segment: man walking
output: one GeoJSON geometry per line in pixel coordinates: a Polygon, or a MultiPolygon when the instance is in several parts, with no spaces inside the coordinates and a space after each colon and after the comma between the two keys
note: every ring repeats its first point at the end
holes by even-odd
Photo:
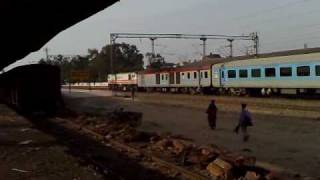
{"type": "Polygon", "coordinates": [[[210,103],[208,108],[206,112],[208,115],[208,122],[211,129],[214,130],[216,127],[216,118],[217,110],[218,110],[215,104],[215,100],[211,100],[211,103],[210,103]]]}
{"type": "Polygon", "coordinates": [[[241,104],[242,109],[241,112],[238,125],[236,127],[234,130],[234,132],[238,134],[240,128],[243,135],[243,141],[245,142],[249,140],[250,135],[248,134],[247,127],[252,126],[253,126],[252,119],[250,112],[246,109],[247,105],[245,104],[241,104]]]}
{"type": "Polygon", "coordinates": [[[132,87],[131,90],[131,95],[132,101],[134,101],[135,95],[135,87],[132,87]]]}

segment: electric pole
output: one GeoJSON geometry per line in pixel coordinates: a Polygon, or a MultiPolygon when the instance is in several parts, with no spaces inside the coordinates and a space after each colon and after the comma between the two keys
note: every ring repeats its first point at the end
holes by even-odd
{"type": "MultiPolygon", "coordinates": [[[[109,80],[108,76],[109,77],[110,76],[111,78],[114,72],[113,69],[113,47],[115,43],[116,39],[115,35],[114,34],[110,34],[110,73],[109,71],[107,79],[109,80]]],[[[111,86],[111,91],[113,97],[114,94],[113,89],[111,86]]],[[[114,75],[114,80],[116,80],[116,75],[114,75]]],[[[107,50],[106,48],[106,52],[107,54],[107,50]]],[[[110,79],[113,80],[113,78],[110,79]]]]}
{"type": "Polygon", "coordinates": [[[154,41],[158,38],[150,38],[152,47],[152,56],[155,57],[156,56],[155,53],[155,46],[154,41]]]}
{"type": "Polygon", "coordinates": [[[229,43],[230,53],[230,57],[233,57],[233,43],[234,39],[227,39],[228,42],[229,40],[230,45],[229,43]]]}
{"type": "Polygon", "coordinates": [[[44,50],[46,55],[46,61],[50,60],[49,59],[49,55],[48,52],[50,50],[46,47],[44,50]]]}
{"type": "Polygon", "coordinates": [[[203,37],[199,39],[204,42],[203,43],[202,46],[203,44],[203,59],[206,55],[206,42],[207,38],[203,37]]]}
{"type": "MultiPolygon", "coordinates": [[[[111,41],[111,45],[114,44],[116,39],[121,38],[127,38],[131,39],[134,38],[143,39],[141,38],[149,39],[151,40],[152,50],[152,54],[155,55],[154,45],[154,41],[157,39],[199,39],[203,42],[202,47],[203,45],[203,51],[202,56],[205,57],[206,55],[206,41],[215,39],[218,40],[225,40],[232,39],[232,41],[246,40],[247,41],[253,41],[255,45],[254,45],[256,50],[256,54],[258,54],[259,42],[258,33],[251,33],[248,35],[215,35],[211,34],[207,35],[191,34],[160,34],[140,33],[111,33],[110,36],[111,41]]],[[[113,61],[112,57],[111,56],[111,61],[113,61]]]]}
{"type": "Polygon", "coordinates": [[[259,40],[258,33],[256,32],[251,35],[253,35],[254,47],[255,51],[255,55],[258,56],[259,52],[259,40]]]}
{"type": "MultiPolygon", "coordinates": [[[[110,74],[114,73],[113,72],[113,47],[114,41],[112,37],[110,37],[110,74]]],[[[107,49],[106,50],[107,52],[107,49]]]]}

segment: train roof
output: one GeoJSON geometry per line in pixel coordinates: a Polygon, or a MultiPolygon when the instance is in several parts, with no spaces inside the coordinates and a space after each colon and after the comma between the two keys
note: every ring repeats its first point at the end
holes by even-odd
{"type": "Polygon", "coordinates": [[[166,68],[156,69],[148,68],[150,69],[146,69],[138,72],[138,74],[146,74],[161,73],[166,73],[170,72],[174,70],[174,68],[166,68]]]}
{"type": "Polygon", "coordinates": [[[200,61],[188,64],[178,68],[181,69],[191,69],[189,70],[196,69],[205,69],[211,67],[211,65],[216,64],[222,63],[226,63],[243,60],[256,60],[254,59],[260,60],[270,58],[278,58],[290,56],[290,57],[298,55],[313,54],[315,54],[320,53],[320,47],[316,47],[318,48],[314,48],[300,49],[283,51],[267,53],[259,54],[258,56],[254,55],[249,55],[233,57],[221,58],[215,58],[205,57],[200,61]]]}
{"type": "Polygon", "coordinates": [[[2,21],[1,23],[2,27],[1,42],[5,45],[2,51],[3,51],[0,62],[0,69],[2,69],[8,65],[15,62],[16,60],[24,58],[25,56],[34,51],[41,50],[39,49],[60,32],[108,7],[117,2],[117,0],[93,0],[71,1],[52,1],[34,0],[30,1],[12,0],[1,1],[1,5],[0,7],[2,15],[2,21]],[[17,47],[16,43],[22,44],[17,47]]]}
{"type": "Polygon", "coordinates": [[[259,58],[249,59],[237,61],[232,61],[224,63],[225,67],[230,67],[239,66],[237,67],[246,66],[265,65],[269,65],[281,63],[282,64],[297,64],[305,62],[319,62],[320,64],[320,53],[311,53],[307,54],[290,55],[284,56],[277,56],[273,57],[259,58]]]}
{"type": "Polygon", "coordinates": [[[255,55],[250,55],[233,57],[221,58],[214,58],[206,57],[202,59],[212,64],[216,64],[218,63],[235,61],[244,60],[263,59],[267,58],[278,57],[283,57],[299,55],[311,54],[315,54],[320,53],[320,47],[315,47],[317,48],[296,49],[294,50],[280,51],[276,52],[266,53],[255,55]]]}
{"type": "Polygon", "coordinates": [[[219,58],[214,58],[206,57],[199,61],[188,64],[174,68],[152,69],[147,69],[138,73],[150,74],[158,72],[159,73],[166,73],[174,71],[190,71],[208,69],[214,64],[226,63],[226,65],[235,66],[247,65],[256,64],[270,64],[273,60],[275,63],[280,61],[284,63],[289,62],[297,62],[303,60],[316,61],[320,61],[320,47],[315,48],[300,49],[292,50],[275,52],[260,54],[258,56],[254,55],[240,56],[235,57],[219,58]]]}

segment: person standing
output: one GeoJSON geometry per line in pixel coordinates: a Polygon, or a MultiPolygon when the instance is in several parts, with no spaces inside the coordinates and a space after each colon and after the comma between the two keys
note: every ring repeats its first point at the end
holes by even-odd
{"type": "Polygon", "coordinates": [[[248,141],[250,136],[247,129],[249,126],[253,126],[252,119],[250,112],[247,109],[247,104],[241,104],[241,111],[239,121],[237,126],[235,127],[234,132],[238,134],[240,128],[243,135],[243,140],[244,142],[248,141]]]}
{"type": "Polygon", "coordinates": [[[208,120],[209,126],[213,131],[216,127],[216,122],[217,114],[217,110],[218,110],[215,104],[215,100],[211,100],[211,103],[210,103],[206,112],[208,115],[208,120]]]}
{"type": "Polygon", "coordinates": [[[135,87],[132,87],[131,89],[131,93],[132,101],[134,101],[135,95],[135,87]]]}

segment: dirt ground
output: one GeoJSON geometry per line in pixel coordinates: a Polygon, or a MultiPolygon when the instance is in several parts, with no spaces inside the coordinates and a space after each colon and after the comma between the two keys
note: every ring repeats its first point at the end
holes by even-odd
{"type": "Polygon", "coordinates": [[[59,179],[68,180],[91,180],[110,179],[114,180],[131,179],[151,179],[155,180],[172,179],[178,179],[176,172],[165,168],[161,172],[153,163],[148,160],[143,161],[135,155],[132,157],[125,153],[127,151],[117,149],[109,144],[105,145],[93,136],[88,135],[79,129],[67,125],[71,119],[66,119],[58,117],[47,118],[39,117],[26,118],[19,115],[4,105],[0,104],[0,180],[55,180],[59,179]]]}
{"type": "Polygon", "coordinates": [[[0,104],[0,180],[51,180],[61,179],[72,180],[82,180],[89,179],[95,180],[104,179],[101,175],[97,174],[93,166],[80,165],[80,159],[68,153],[69,148],[61,144],[56,138],[41,131],[34,127],[34,125],[4,105],[0,104]]]}
{"type": "MultiPolygon", "coordinates": [[[[156,94],[138,94],[134,102],[130,98],[118,97],[110,97],[113,93],[106,91],[84,91],[78,90],[71,93],[64,91],[67,106],[80,111],[93,112],[102,114],[122,107],[126,110],[141,112],[143,113],[143,119],[142,130],[179,134],[192,139],[197,143],[202,144],[208,144],[212,143],[236,152],[256,156],[260,164],[266,167],[270,167],[281,170],[291,171],[297,174],[310,176],[315,179],[320,177],[319,166],[320,168],[320,128],[319,113],[317,109],[320,105],[319,101],[311,100],[294,100],[282,99],[278,100],[270,99],[227,97],[216,97],[219,110],[217,123],[218,127],[215,131],[209,129],[206,119],[205,109],[212,97],[204,96],[199,96],[156,94]],[[253,113],[254,121],[254,127],[250,128],[251,139],[248,143],[243,143],[240,136],[233,133],[232,131],[237,122],[239,114],[239,107],[241,102],[246,102],[253,113]]],[[[122,92],[117,95],[122,96],[122,92]]]]}

